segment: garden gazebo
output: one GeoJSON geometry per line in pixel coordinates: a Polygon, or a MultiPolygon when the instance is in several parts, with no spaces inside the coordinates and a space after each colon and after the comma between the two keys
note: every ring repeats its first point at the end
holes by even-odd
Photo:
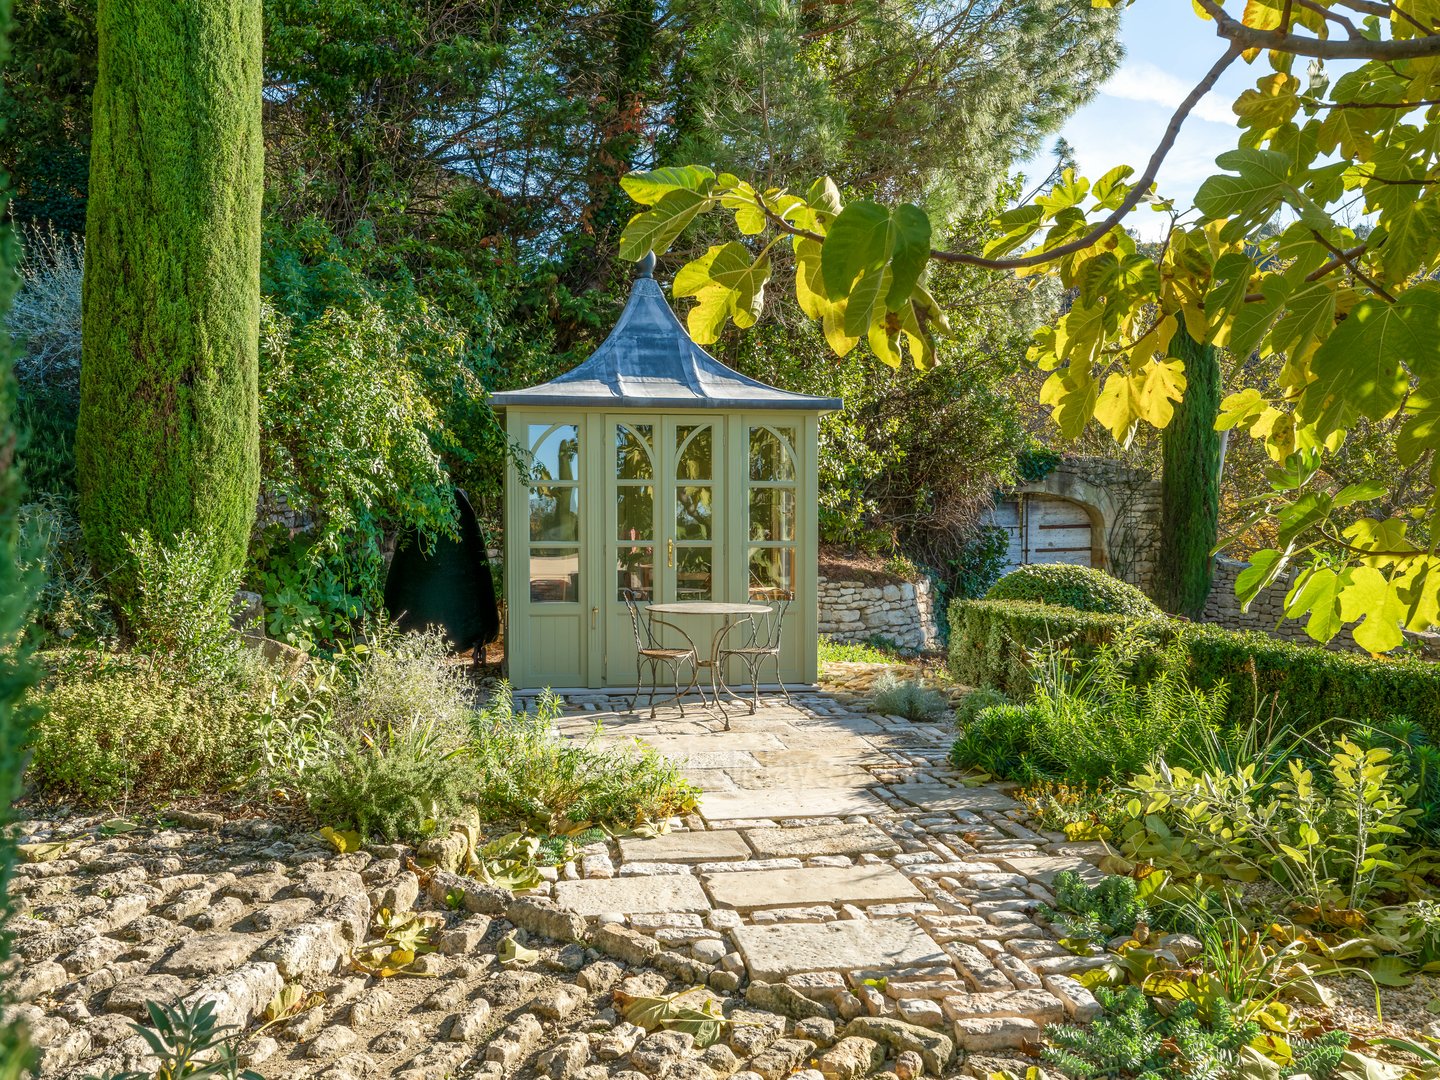
{"type": "MultiPolygon", "coordinates": [[[[623,594],[628,590],[643,602],[796,598],[785,620],[780,673],[785,682],[814,683],[817,671],[817,451],[819,414],[841,408],[841,400],[786,392],[739,374],[693,343],[653,279],[653,256],[645,259],[617,325],[593,355],[567,374],[537,387],[494,394],[493,405],[505,412],[509,438],[522,449],[527,472],[512,465],[507,476],[505,541],[506,649],[510,680],[519,688],[634,687],[637,655],[623,594]]],[[[718,624],[694,615],[685,627],[697,643],[709,642],[718,624]]]]}

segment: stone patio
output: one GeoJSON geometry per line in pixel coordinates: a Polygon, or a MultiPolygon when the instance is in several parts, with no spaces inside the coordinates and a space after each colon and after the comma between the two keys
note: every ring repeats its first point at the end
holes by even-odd
{"type": "Polygon", "coordinates": [[[693,705],[656,716],[627,711],[628,700],[604,694],[571,695],[561,729],[577,738],[591,737],[598,719],[604,743],[643,742],[683,762],[685,774],[705,791],[695,812],[652,840],[629,837],[585,850],[572,872],[577,880],[556,883],[555,900],[598,925],[617,923],[748,977],[752,984],[780,984],[847,1017],[891,1017],[944,1031],[978,1052],[1013,1047],[1037,1037],[1037,1025],[1059,1017],[1089,1017],[1097,1007],[1087,991],[1069,977],[1099,961],[1070,955],[1034,914],[1047,901],[1055,874],[1066,868],[1097,877],[1095,845],[1067,843],[1062,834],[1037,834],[1023,823],[1019,804],[1000,785],[967,783],[945,760],[954,733],[944,726],[867,713],[864,699],[812,691],[793,695],[793,704],[770,703],[753,716],[731,710],[731,729],[693,705]]]}

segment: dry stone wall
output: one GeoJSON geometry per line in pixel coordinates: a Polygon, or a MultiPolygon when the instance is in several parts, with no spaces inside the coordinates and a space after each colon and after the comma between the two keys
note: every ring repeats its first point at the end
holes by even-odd
{"type": "MultiPolygon", "coordinates": [[[[1286,596],[1295,580],[1295,572],[1288,572],[1253,600],[1248,611],[1242,611],[1235,590],[1236,578],[1250,563],[1217,556],[1214,567],[1211,588],[1204,607],[1203,621],[1226,629],[1259,631],[1292,643],[1317,645],[1303,630],[1308,617],[1300,619],[1282,619],[1286,596]]],[[[1440,634],[1410,632],[1404,632],[1407,647],[1418,657],[1434,661],[1440,660],[1440,634]]],[[[1338,651],[1361,651],[1346,630],[1325,646],[1338,651]]]]}
{"type": "Polygon", "coordinates": [[[819,632],[838,641],[860,642],[878,635],[887,638],[906,651],[927,651],[941,647],[934,586],[927,578],[917,581],[866,582],[850,580],[834,580],[822,577],[818,582],[819,632]]]}

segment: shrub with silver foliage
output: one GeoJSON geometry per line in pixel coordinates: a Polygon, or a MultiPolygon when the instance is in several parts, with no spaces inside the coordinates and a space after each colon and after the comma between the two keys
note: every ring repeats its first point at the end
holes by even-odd
{"type": "Polygon", "coordinates": [[[22,282],[6,320],[9,331],[21,345],[15,375],[21,382],[78,388],[81,354],[81,296],[84,261],[84,240],[62,234],[51,228],[33,230],[25,236],[26,259],[21,268],[22,282]]]}

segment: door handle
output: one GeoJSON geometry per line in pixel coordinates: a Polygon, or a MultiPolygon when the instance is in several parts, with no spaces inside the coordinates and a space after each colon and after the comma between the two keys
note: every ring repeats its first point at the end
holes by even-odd
{"type": "Polygon", "coordinates": [[[599,607],[592,607],[591,616],[591,625],[592,629],[596,629],[596,623],[599,607]]]}
{"type": "Polygon", "coordinates": [[[667,567],[674,568],[674,552],[675,548],[673,539],[667,540],[667,567]]]}

